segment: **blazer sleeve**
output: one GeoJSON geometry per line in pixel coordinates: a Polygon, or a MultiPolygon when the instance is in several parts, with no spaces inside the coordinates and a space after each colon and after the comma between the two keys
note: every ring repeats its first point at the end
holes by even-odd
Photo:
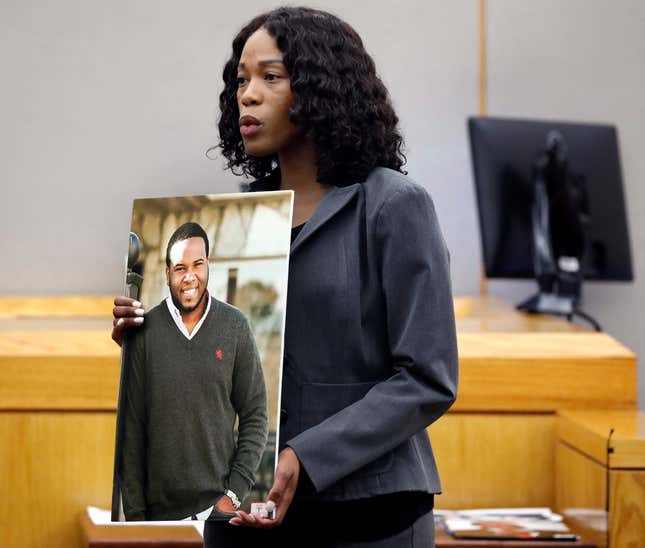
{"type": "Polygon", "coordinates": [[[287,442],[295,452],[317,491],[322,490],[391,450],[441,417],[456,399],[458,375],[457,347],[449,268],[449,257],[430,196],[421,186],[410,184],[396,190],[381,206],[376,216],[374,235],[379,260],[382,289],[385,301],[387,332],[393,373],[391,377],[374,385],[364,397],[287,442]]]}
{"type": "Polygon", "coordinates": [[[123,413],[122,464],[122,493],[124,513],[127,521],[138,521],[146,519],[146,505],[145,488],[147,479],[146,468],[146,431],[145,378],[145,364],[144,335],[143,330],[137,330],[128,337],[124,349],[125,357],[123,366],[126,367],[124,409],[119,411],[123,413]]]}

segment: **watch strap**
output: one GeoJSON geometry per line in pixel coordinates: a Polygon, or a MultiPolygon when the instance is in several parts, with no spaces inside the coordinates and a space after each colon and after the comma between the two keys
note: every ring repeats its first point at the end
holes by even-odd
{"type": "Polygon", "coordinates": [[[230,490],[226,490],[225,494],[231,501],[233,505],[236,510],[241,506],[241,503],[239,499],[235,493],[229,489],[230,490]]]}

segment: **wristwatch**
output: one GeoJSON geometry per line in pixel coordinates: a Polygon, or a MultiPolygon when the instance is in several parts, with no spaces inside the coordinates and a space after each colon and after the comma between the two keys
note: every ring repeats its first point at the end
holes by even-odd
{"type": "Polygon", "coordinates": [[[226,490],[225,494],[231,501],[233,505],[236,510],[241,506],[241,503],[239,499],[235,493],[230,490],[226,490]]]}

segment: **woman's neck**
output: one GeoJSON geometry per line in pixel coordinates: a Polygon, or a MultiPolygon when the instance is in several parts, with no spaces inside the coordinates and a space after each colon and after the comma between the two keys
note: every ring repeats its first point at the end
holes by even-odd
{"type": "Polygon", "coordinates": [[[317,168],[316,170],[316,158],[314,145],[311,139],[303,138],[298,140],[286,149],[279,153],[279,160],[281,179],[280,190],[307,191],[321,184],[316,181],[317,168]]]}
{"type": "Polygon", "coordinates": [[[317,174],[315,148],[312,140],[305,138],[296,145],[280,153],[279,160],[281,179],[280,190],[294,190],[294,203],[293,226],[297,226],[307,221],[324,195],[327,187],[316,180],[317,174]]]}

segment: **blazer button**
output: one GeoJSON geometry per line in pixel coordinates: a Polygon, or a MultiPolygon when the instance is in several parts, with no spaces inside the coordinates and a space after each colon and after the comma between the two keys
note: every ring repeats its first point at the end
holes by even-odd
{"type": "Polygon", "coordinates": [[[283,424],[287,421],[288,417],[288,413],[286,409],[281,409],[280,416],[280,423],[283,424]]]}

